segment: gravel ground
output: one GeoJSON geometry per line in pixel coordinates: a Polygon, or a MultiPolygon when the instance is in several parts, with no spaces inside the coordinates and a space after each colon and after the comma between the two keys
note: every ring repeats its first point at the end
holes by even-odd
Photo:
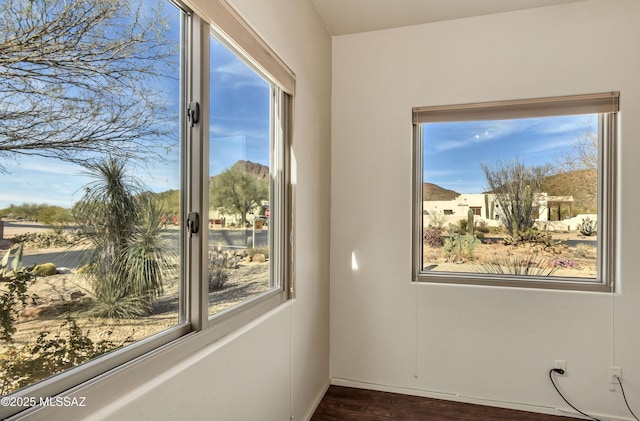
{"type": "MultiPolygon", "coordinates": [[[[110,319],[89,317],[81,311],[72,312],[78,324],[89,337],[94,341],[106,338],[106,332],[111,331],[109,339],[117,343],[131,337],[135,340],[139,340],[159,332],[178,323],[179,287],[177,280],[167,283],[164,287],[164,295],[159,298],[154,307],[154,314],[147,317],[132,319],[110,319]]],[[[269,263],[252,263],[244,262],[236,269],[229,269],[229,279],[221,289],[209,293],[209,314],[213,315],[268,290],[269,263]]],[[[28,289],[28,296],[37,296],[39,301],[53,295],[69,296],[70,292],[79,291],[91,297],[91,288],[85,279],[73,273],[64,273],[46,277],[39,277],[28,289]]],[[[59,269],[64,266],[72,272],[76,269],[74,264],[82,250],[70,250],[65,247],[43,249],[24,249],[23,264],[28,265],[55,261],[59,269]]],[[[17,345],[35,340],[40,331],[48,331],[55,335],[64,321],[64,316],[17,321],[16,326],[18,330],[13,337],[17,345]]],[[[0,246],[6,250],[12,245],[5,239],[29,232],[42,232],[50,229],[44,225],[31,222],[8,221],[10,226],[4,226],[4,242],[0,246]]]]}

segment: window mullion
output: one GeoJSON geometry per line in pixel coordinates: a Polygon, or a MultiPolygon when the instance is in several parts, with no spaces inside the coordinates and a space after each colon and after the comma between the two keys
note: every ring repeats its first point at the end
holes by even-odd
{"type": "Polygon", "coordinates": [[[200,216],[200,230],[194,234],[189,234],[189,275],[188,279],[189,287],[189,319],[194,330],[201,330],[207,327],[207,287],[205,283],[206,274],[208,239],[207,223],[204,219],[208,211],[208,173],[206,164],[208,159],[208,105],[208,76],[209,52],[208,42],[209,26],[198,16],[193,13],[190,24],[191,55],[190,62],[190,74],[188,102],[198,102],[200,106],[200,118],[198,123],[188,128],[187,140],[190,148],[189,161],[188,206],[188,212],[197,212],[200,216]]]}
{"type": "Polygon", "coordinates": [[[598,211],[603,217],[599,219],[598,223],[603,235],[604,241],[599,242],[600,251],[602,266],[599,271],[599,275],[605,285],[610,286],[613,291],[615,284],[615,259],[614,255],[616,218],[614,205],[617,199],[615,190],[616,182],[616,125],[617,113],[608,113],[599,115],[599,125],[598,142],[600,159],[598,165],[603,167],[598,171],[605,176],[600,178],[598,188],[600,192],[599,196],[598,211]]]}
{"type": "Polygon", "coordinates": [[[413,124],[413,173],[414,177],[413,184],[413,227],[412,231],[414,236],[412,249],[413,251],[412,261],[413,269],[412,275],[414,281],[418,281],[418,274],[422,271],[423,261],[422,257],[423,223],[423,214],[422,210],[423,206],[423,191],[422,187],[423,183],[423,132],[421,124],[413,124]]]}

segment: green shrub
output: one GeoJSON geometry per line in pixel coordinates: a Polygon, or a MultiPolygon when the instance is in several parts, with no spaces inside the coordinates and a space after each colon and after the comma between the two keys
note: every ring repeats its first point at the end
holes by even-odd
{"type": "Polygon", "coordinates": [[[505,245],[513,245],[528,244],[534,246],[539,245],[546,249],[555,246],[557,243],[553,239],[550,233],[541,231],[535,227],[531,227],[526,230],[520,231],[514,236],[507,237],[503,240],[505,245]]]}
{"type": "Polygon", "coordinates": [[[582,235],[588,236],[592,236],[596,234],[597,228],[597,222],[594,220],[592,220],[588,217],[582,219],[580,224],[578,225],[578,229],[582,235]]]}
{"type": "Polygon", "coordinates": [[[490,232],[490,228],[486,222],[486,221],[481,220],[476,223],[475,231],[476,230],[477,231],[485,234],[490,232]]]}
{"type": "Polygon", "coordinates": [[[214,266],[209,269],[209,292],[216,291],[222,289],[229,278],[229,274],[227,270],[223,267],[219,266],[214,266]]]}
{"type": "Polygon", "coordinates": [[[94,343],[88,336],[89,332],[84,333],[73,318],[67,317],[60,328],[65,330],[65,334],[58,332],[53,338],[49,332],[41,332],[36,340],[35,344],[9,345],[0,355],[0,394],[5,395],[58,373],[83,363],[133,341],[131,336],[118,343],[109,339],[113,332],[107,332],[107,338],[94,343]]]}
{"type": "Polygon", "coordinates": [[[442,230],[444,226],[445,218],[443,214],[439,214],[434,210],[430,210],[429,213],[429,227],[439,230],[442,230]]]}
{"type": "Polygon", "coordinates": [[[265,258],[269,259],[269,247],[267,246],[262,246],[260,247],[255,247],[249,248],[248,247],[247,252],[250,257],[252,257],[257,254],[261,254],[265,256],[265,258]]]}
{"type": "Polygon", "coordinates": [[[468,221],[467,219],[460,219],[457,224],[453,228],[455,232],[459,234],[464,235],[466,234],[469,228],[468,221]]]}
{"type": "Polygon", "coordinates": [[[228,266],[230,254],[228,252],[224,252],[219,249],[209,253],[208,274],[208,290],[210,292],[222,289],[229,278],[228,266]]]}
{"type": "Polygon", "coordinates": [[[12,342],[12,336],[16,330],[14,324],[19,311],[26,305],[28,283],[33,280],[32,269],[23,267],[21,262],[23,246],[19,245],[8,250],[0,263],[0,283],[2,286],[2,293],[0,296],[0,339],[8,342],[12,342]],[[13,260],[9,264],[11,257],[13,260]]]}
{"type": "Polygon", "coordinates": [[[504,232],[504,228],[500,226],[489,226],[488,229],[489,230],[488,232],[493,235],[503,234],[504,232]]]}

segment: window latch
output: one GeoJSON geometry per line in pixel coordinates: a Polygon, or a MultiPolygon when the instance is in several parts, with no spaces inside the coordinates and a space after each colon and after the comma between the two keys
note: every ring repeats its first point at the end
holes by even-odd
{"type": "Polygon", "coordinates": [[[190,236],[190,238],[193,234],[197,234],[199,231],[199,214],[196,212],[190,212],[187,216],[187,225],[190,236]]]}
{"type": "Polygon", "coordinates": [[[195,101],[193,101],[188,105],[187,110],[187,120],[191,123],[191,127],[194,127],[197,122],[198,124],[200,117],[200,110],[199,103],[195,101]]]}

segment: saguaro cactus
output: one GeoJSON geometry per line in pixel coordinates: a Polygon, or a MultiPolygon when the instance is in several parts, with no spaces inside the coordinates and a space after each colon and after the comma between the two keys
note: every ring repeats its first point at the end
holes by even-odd
{"type": "Polygon", "coordinates": [[[518,205],[517,201],[513,200],[511,202],[511,225],[510,234],[514,237],[518,236],[519,229],[518,218],[518,214],[517,209],[518,205]]]}
{"type": "MultiPolygon", "coordinates": [[[[485,194],[484,196],[485,208],[485,218],[489,219],[490,216],[489,201],[488,195],[485,194]]],[[[493,219],[492,217],[491,219],[493,219]]]]}

